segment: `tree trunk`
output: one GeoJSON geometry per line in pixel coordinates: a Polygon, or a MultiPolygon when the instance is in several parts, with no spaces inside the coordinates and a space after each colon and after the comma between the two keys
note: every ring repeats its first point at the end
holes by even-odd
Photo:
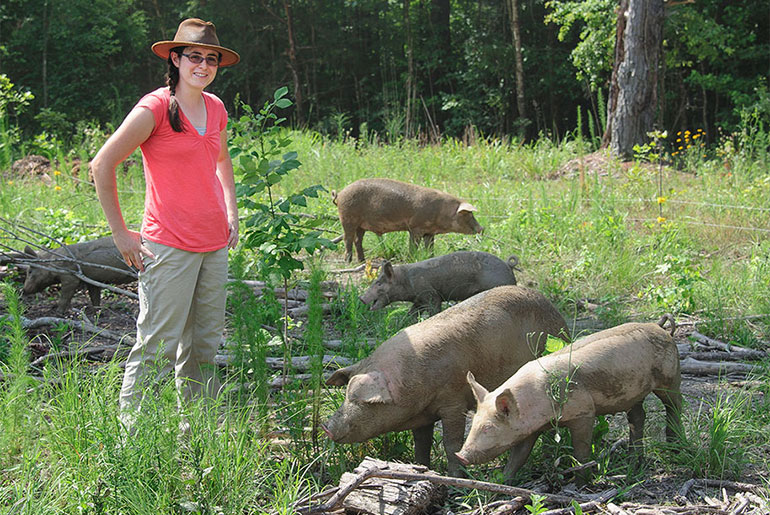
{"type": "Polygon", "coordinates": [[[290,3],[288,0],[284,0],[283,4],[286,17],[286,21],[289,47],[288,48],[289,66],[292,74],[294,89],[294,98],[296,107],[295,112],[296,121],[298,126],[303,127],[305,123],[302,90],[299,74],[300,70],[298,63],[296,51],[296,44],[294,34],[294,27],[290,3]]]}
{"type": "Polygon", "coordinates": [[[407,75],[406,80],[406,108],[404,130],[404,134],[407,139],[414,135],[414,112],[416,100],[416,88],[415,73],[413,51],[413,37],[410,16],[410,0],[403,0],[403,12],[406,41],[407,75]]]}
{"type": "MultiPolygon", "coordinates": [[[[517,107],[520,123],[528,119],[524,89],[524,81],[523,60],[520,30],[518,0],[508,0],[510,25],[514,47],[515,61],[515,72],[517,107]]],[[[523,132],[524,126],[517,124],[523,132]]]]}
{"type": "Polygon", "coordinates": [[[632,158],[634,145],[643,143],[647,138],[647,133],[654,127],[654,119],[657,106],[657,85],[662,43],[664,12],[664,0],[621,0],[618,16],[615,55],[608,102],[607,128],[603,137],[603,146],[609,145],[612,154],[623,159],[632,158]]]}

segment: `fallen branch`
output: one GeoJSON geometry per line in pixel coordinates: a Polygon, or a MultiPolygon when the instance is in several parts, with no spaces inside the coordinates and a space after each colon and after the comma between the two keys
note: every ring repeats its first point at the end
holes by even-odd
{"type": "Polygon", "coordinates": [[[366,264],[364,263],[354,268],[345,269],[337,270],[331,270],[330,273],[338,274],[351,273],[359,272],[365,270],[366,266],[366,264]]]}
{"type": "MultiPolygon", "coordinates": [[[[353,364],[354,360],[350,358],[333,355],[324,355],[322,359],[322,364],[323,368],[341,368],[353,364]]],[[[294,370],[303,371],[309,370],[312,366],[313,360],[318,358],[310,356],[298,356],[291,358],[291,366],[294,370]]],[[[266,357],[266,364],[271,368],[277,370],[283,370],[285,362],[284,358],[278,357],[266,357]]],[[[227,366],[231,364],[233,360],[233,355],[229,354],[218,354],[215,358],[215,363],[220,366],[227,366]]]]}
{"type": "Polygon", "coordinates": [[[56,325],[66,325],[83,332],[87,332],[120,342],[125,341],[132,345],[136,342],[133,337],[126,334],[119,334],[114,332],[94,325],[88,322],[83,322],[64,318],[54,317],[42,317],[34,319],[29,319],[22,317],[21,321],[23,329],[34,329],[45,326],[56,325]]]}
{"type": "Polygon", "coordinates": [[[689,492],[693,487],[724,488],[728,488],[734,491],[747,492],[762,495],[766,495],[767,491],[764,487],[756,484],[710,479],[699,479],[693,478],[684,483],[678,493],[680,496],[685,497],[689,494],[689,492]]]}
{"type": "MultiPolygon", "coordinates": [[[[104,345],[89,347],[85,347],[73,350],[49,353],[34,360],[30,365],[32,367],[39,367],[46,362],[51,360],[64,358],[69,359],[73,359],[90,356],[94,354],[113,351],[112,357],[121,348],[120,344],[110,344],[108,345],[104,345]]],[[[130,349],[132,345],[122,346],[126,350],[130,349]]]]}
{"type": "Polygon", "coordinates": [[[699,361],[689,357],[680,361],[680,367],[681,373],[696,375],[712,375],[741,374],[749,374],[755,369],[754,365],[742,363],[720,362],[709,362],[699,361]]]}
{"type": "MultiPolygon", "coordinates": [[[[342,348],[343,344],[343,340],[330,340],[323,342],[323,346],[328,349],[335,350],[342,348]]],[[[371,338],[367,338],[362,342],[356,345],[362,346],[375,347],[377,344],[377,340],[371,338]]]]}
{"type": "Polygon", "coordinates": [[[485,514],[499,515],[514,514],[525,506],[526,499],[522,497],[517,497],[512,499],[492,502],[484,506],[482,506],[470,512],[465,512],[461,515],[487,515],[485,514]]]}
{"type": "Polygon", "coordinates": [[[763,359],[769,356],[766,352],[758,351],[722,342],[704,335],[696,331],[695,331],[690,334],[697,341],[706,345],[720,349],[727,352],[731,352],[742,353],[748,355],[758,355],[759,357],[754,359],[763,359]]]}
{"type": "MultiPolygon", "coordinates": [[[[400,472],[389,470],[386,464],[384,467],[369,467],[358,473],[353,481],[339,491],[331,498],[321,505],[298,509],[298,513],[309,515],[331,511],[351,492],[369,478],[381,478],[411,481],[429,481],[436,484],[464,488],[470,488],[514,496],[518,496],[530,499],[534,493],[552,502],[565,505],[572,503],[573,497],[547,493],[541,493],[526,489],[504,485],[460,478],[441,476],[431,472],[427,473],[416,473],[400,472]]],[[[591,503],[602,502],[594,499],[591,503]]],[[[617,494],[615,489],[613,494],[608,499],[617,494]]]]}
{"type": "Polygon", "coordinates": [[[742,352],[710,351],[708,352],[700,351],[687,351],[679,353],[681,359],[688,358],[704,361],[731,361],[754,360],[762,360],[768,357],[766,354],[758,351],[754,351],[750,353],[742,352]]]}

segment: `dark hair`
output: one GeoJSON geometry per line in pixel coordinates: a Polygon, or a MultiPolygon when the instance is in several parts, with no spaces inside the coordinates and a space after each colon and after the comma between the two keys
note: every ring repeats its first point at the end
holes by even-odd
{"type": "Polygon", "coordinates": [[[175,95],[175,90],[179,80],[179,68],[173,62],[172,57],[172,53],[180,54],[184,51],[184,47],[174,47],[170,52],[167,62],[168,68],[166,76],[166,85],[169,87],[171,96],[169,106],[169,121],[172,129],[176,132],[183,132],[184,128],[179,113],[179,105],[175,95]]]}

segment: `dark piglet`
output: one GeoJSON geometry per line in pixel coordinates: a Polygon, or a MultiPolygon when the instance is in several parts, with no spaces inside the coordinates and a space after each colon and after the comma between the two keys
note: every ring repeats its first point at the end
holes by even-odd
{"type": "Polygon", "coordinates": [[[104,237],[94,240],[68,245],[49,251],[36,251],[28,246],[23,250],[27,256],[35,260],[29,262],[26,279],[23,288],[25,295],[39,292],[47,287],[56,284],[61,284],[61,291],[57,309],[60,313],[66,312],[69,308],[73,295],[78,288],[86,286],[93,306],[100,306],[101,287],[83,281],[74,274],[80,266],[83,275],[92,280],[107,284],[123,284],[136,280],[136,272],[125,264],[111,237],[104,237]],[[35,266],[36,263],[46,268],[35,266]]]}
{"type": "Polygon", "coordinates": [[[360,442],[391,431],[413,430],[416,461],[429,466],[434,422],[441,420],[449,474],[460,475],[460,463],[454,453],[460,449],[464,437],[466,412],[475,405],[472,391],[466,381],[466,370],[471,369],[483,383],[492,387],[500,384],[521,366],[541,353],[548,335],[564,337],[567,333],[566,323],[554,306],[541,293],[518,286],[501,286],[478,294],[428,319],[406,328],[381,344],[370,356],[355,364],[337,371],[326,381],[328,385],[347,386],[345,402],[322,426],[334,441],[344,443],[360,442]]]}
{"type": "Polygon", "coordinates": [[[355,244],[358,261],[364,261],[363,238],[366,231],[371,231],[378,235],[396,231],[408,231],[410,235],[410,246],[415,249],[421,239],[427,248],[432,248],[434,235],[452,232],[467,234],[481,233],[483,229],[473,215],[475,207],[445,192],[390,179],[375,178],[358,180],[347,186],[337,194],[333,194],[343,229],[347,260],[352,261],[352,249],[355,244]]]}
{"type": "Polygon", "coordinates": [[[380,309],[395,301],[409,301],[413,303],[410,313],[425,311],[432,315],[440,311],[442,301],[459,301],[464,300],[482,291],[504,285],[515,285],[517,281],[513,271],[518,263],[518,258],[511,256],[507,263],[492,254],[476,251],[460,251],[414,263],[392,266],[387,260],[382,264],[377,278],[360,297],[361,301],[373,310],[380,309]]]}

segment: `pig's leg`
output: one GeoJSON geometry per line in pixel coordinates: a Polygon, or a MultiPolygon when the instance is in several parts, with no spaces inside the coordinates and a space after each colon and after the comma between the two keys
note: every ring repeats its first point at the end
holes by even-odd
{"type": "Polygon", "coordinates": [[[528,458],[536,441],[541,433],[535,433],[522,442],[513,446],[510,451],[509,457],[503,473],[506,482],[510,482],[517,471],[521,468],[528,458]]]}
{"type": "Polygon", "coordinates": [[[101,288],[91,284],[87,284],[87,288],[91,302],[94,307],[100,307],[101,288]]]}
{"type": "Polygon", "coordinates": [[[665,390],[656,390],[653,392],[664,404],[666,411],[666,441],[673,442],[684,435],[684,431],[681,422],[680,414],[681,414],[682,397],[679,388],[679,380],[677,384],[670,388],[665,390]]]}
{"type": "Polygon", "coordinates": [[[343,226],[344,238],[346,254],[346,261],[351,263],[352,259],[352,252],[355,234],[355,228],[347,226],[343,226]]]}
{"type": "Polygon", "coordinates": [[[429,251],[431,255],[433,254],[434,246],[434,234],[425,234],[423,237],[423,242],[425,249],[429,251]]]}
{"type": "Polygon", "coordinates": [[[641,400],[627,412],[627,417],[630,431],[629,440],[629,448],[643,455],[643,435],[645,420],[645,413],[643,405],[643,400],[641,400]]]}
{"type": "Polygon", "coordinates": [[[414,253],[416,250],[422,237],[422,235],[418,233],[410,231],[409,232],[410,238],[409,245],[409,249],[411,253],[414,253]]]}
{"type": "MultiPolygon", "coordinates": [[[[581,463],[585,463],[590,459],[593,429],[595,417],[591,416],[574,419],[565,424],[569,428],[573,445],[573,449],[574,457],[581,463]]],[[[585,484],[591,481],[591,470],[584,470],[576,473],[576,479],[579,484],[585,484]]]]}
{"type": "Polygon", "coordinates": [[[356,249],[357,257],[360,262],[364,262],[365,260],[363,246],[363,240],[365,232],[365,229],[358,227],[360,228],[356,228],[355,235],[355,245],[356,249]]]}
{"type": "Polygon", "coordinates": [[[73,276],[63,276],[61,284],[60,298],[57,306],[58,313],[63,313],[67,311],[79,284],[80,280],[73,276]]]}
{"type": "Polygon", "coordinates": [[[430,453],[432,445],[433,436],[434,422],[427,425],[413,429],[415,462],[430,468],[430,453]]]}
{"type": "Polygon", "coordinates": [[[465,434],[465,406],[448,406],[441,415],[443,435],[443,443],[447,458],[447,471],[450,476],[459,477],[463,475],[461,469],[461,464],[455,453],[459,451],[462,447],[465,434]]]}

